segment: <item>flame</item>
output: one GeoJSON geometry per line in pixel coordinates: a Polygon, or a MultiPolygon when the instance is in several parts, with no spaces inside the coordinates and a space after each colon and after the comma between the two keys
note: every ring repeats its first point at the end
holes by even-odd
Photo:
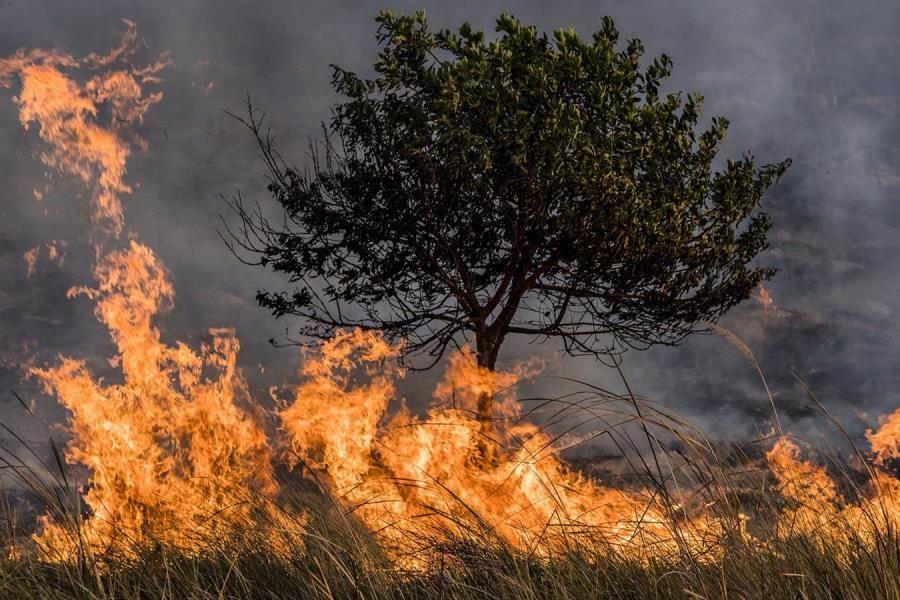
{"type": "Polygon", "coordinates": [[[357,330],[341,333],[322,347],[320,356],[309,359],[299,371],[306,380],[296,390],[294,402],[278,414],[301,463],[326,473],[337,496],[372,530],[400,554],[408,554],[418,544],[440,539],[471,536],[474,532],[495,536],[523,550],[545,554],[565,546],[572,536],[615,544],[628,552],[639,553],[676,544],[669,520],[647,494],[608,488],[569,469],[559,458],[552,439],[535,425],[516,421],[518,410],[510,395],[502,405],[506,417],[496,434],[503,449],[491,461],[481,460],[478,447],[481,433],[474,406],[481,393],[495,394],[518,380],[524,372],[492,372],[478,366],[470,349],[452,355],[444,377],[435,390],[435,402],[422,419],[403,409],[389,419],[385,412],[395,392],[393,377],[403,375],[399,368],[382,365],[401,351],[401,347],[388,345],[378,333],[357,330]],[[351,375],[355,370],[371,375],[369,383],[355,383],[351,375]]]}
{"type": "MultiPolygon", "coordinates": [[[[48,259],[61,269],[64,265],[68,243],[64,240],[52,240],[43,245],[46,249],[48,259]]],[[[39,244],[25,252],[22,256],[23,260],[26,264],[26,277],[33,275],[36,269],[38,260],[40,256],[41,245],[39,244]]]]}
{"type": "Polygon", "coordinates": [[[34,273],[40,249],[40,245],[38,245],[26,251],[22,256],[23,260],[26,264],[27,271],[26,273],[26,277],[30,277],[34,273]]]}
{"type": "MultiPolygon", "coordinates": [[[[623,490],[581,474],[559,458],[563,440],[521,417],[514,384],[539,372],[538,363],[524,363],[502,372],[480,368],[468,347],[452,354],[427,410],[418,417],[397,398],[396,382],[405,375],[396,360],[404,348],[374,331],[340,331],[298,369],[301,380],[276,413],[286,453],[280,458],[252,410],[252,400],[236,360],[240,346],[231,328],[210,329],[210,342],[196,350],[181,342],[165,343],[154,319],[174,306],[174,289],[163,265],[149,248],[133,240],[110,253],[97,246],[96,286],[72,288],[69,297],[85,296],[96,303],[95,316],[108,330],[115,347],[113,382],[101,379],[85,361],[62,356],[54,366],[29,370],[69,412],[66,460],[88,470],[82,496],[89,511],[73,523],[44,516],[34,540],[43,557],[71,561],[80,551],[133,553],[146,544],[164,544],[196,552],[207,538],[252,528],[261,501],[280,498],[274,472],[277,459],[320,474],[344,508],[370,529],[401,564],[420,566],[428,553],[412,554],[452,539],[498,540],[526,552],[544,556],[597,542],[613,546],[626,556],[647,559],[687,548],[698,560],[716,556],[727,526],[711,511],[689,511],[675,495],[637,486],[623,490]],[[494,396],[495,426],[486,431],[476,409],[484,396],[494,396]],[[497,449],[485,455],[485,443],[497,449]]],[[[127,160],[144,142],[126,130],[163,97],[143,88],[158,82],[166,56],[141,69],[129,65],[139,45],[135,24],[127,21],[120,43],[109,52],[79,58],[48,50],[21,50],[0,62],[0,85],[10,87],[17,78],[22,88],[15,100],[23,128],[35,124],[47,149],[40,158],[48,169],[94,184],[91,218],[104,234],[118,239],[126,228],[121,198],[132,190],[125,180],[127,160]]],[[[856,500],[841,493],[826,469],[807,458],[795,442],[780,437],[766,456],[784,504],[775,534],[784,537],[800,534],[842,540],[850,530],[870,539],[899,520],[900,482],[888,470],[900,450],[900,409],[866,434],[875,456],[872,479],[856,500]]],[[[268,521],[302,535],[305,521],[302,515],[280,520],[280,512],[265,514],[268,521]]],[[[49,242],[46,256],[62,265],[65,243],[49,242]]],[[[761,284],[757,297],[765,311],[777,310],[769,292],[761,284]]],[[[24,254],[29,275],[34,271],[40,245],[24,254]]],[[[267,540],[277,551],[284,547],[277,537],[267,540]]]]}
{"type": "MultiPolygon", "coordinates": [[[[25,129],[37,123],[39,137],[48,145],[40,159],[49,170],[77,177],[87,184],[95,182],[91,220],[105,231],[119,237],[124,225],[124,215],[120,196],[133,190],[125,183],[126,165],[133,145],[143,145],[137,136],[129,141],[122,131],[123,125],[141,122],[148,109],[162,99],[162,92],[145,93],[141,86],[159,82],[158,74],[170,63],[163,57],[147,66],[138,68],[125,64],[120,68],[113,68],[118,63],[124,63],[137,49],[137,32],[134,22],[125,21],[127,28],[119,45],[106,55],[92,54],[80,60],[63,53],[38,49],[29,51],[23,49],[0,61],[0,86],[10,87],[15,77],[21,82],[21,90],[14,100],[19,109],[19,120],[25,129]],[[81,83],[66,72],[80,67],[97,73],[81,83]]],[[[35,197],[43,198],[43,192],[35,190],[35,197]]]]}
{"type": "Polygon", "coordinates": [[[64,265],[68,243],[64,240],[52,240],[45,244],[48,253],[48,257],[60,270],[64,265]]]}
{"type": "MultiPolygon", "coordinates": [[[[876,470],[866,489],[858,490],[859,498],[849,499],[840,494],[834,481],[823,467],[801,457],[802,453],[797,444],[784,437],[780,437],[766,456],[769,466],[779,482],[779,492],[789,505],[782,510],[777,529],[780,536],[806,535],[833,545],[846,542],[849,534],[874,544],[885,532],[894,530],[900,523],[900,480],[883,470],[876,470]]],[[[889,417],[881,430],[868,433],[869,437],[887,445],[887,451],[872,442],[873,449],[893,456],[889,447],[896,449],[898,442],[897,431],[890,428],[894,424],[889,417]]]]}
{"type": "MultiPolygon", "coordinates": [[[[70,295],[83,294],[97,300],[96,315],[108,328],[119,353],[112,363],[121,369],[122,383],[107,385],[92,375],[85,362],[64,357],[57,366],[31,371],[71,413],[68,424],[73,435],[65,457],[90,469],[90,484],[83,497],[92,514],[81,527],[82,540],[93,548],[129,551],[133,547],[151,542],[193,548],[197,538],[247,520],[247,497],[275,492],[268,444],[261,426],[238,406],[249,399],[246,385],[235,363],[239,345],[230,329],[212,329],[212,341],[197,352],[180,343],[165,346],[151,320],[161,311],[172,306],[174,293],[164,270],[150,249],[133,241],[127,249],[109,254],[95,269],[98,287],[71,290],[70,295]]],[[[51,557],[68,557],[76,545],[68,529],[45,518],[36,542],[51,557]]]]}
{"type": "MultiPolygon", "coordinates": [[[[152,319],[174,305],[174,290],[164,268],[149,248],[132,240],[126,248],[108,253],[97,242],[96,287],[72,288],[68,297],[84,295],[96,301],[95,315],[107,327],[118,352],[109,362],[120,371],[120,383],[108,384],[92,374],[86,362],[62,356],[55,367],[29,369],[70,413],[68,424],[72,435],[66,451],[66,461],[86,467],[89,473],[83,499],[90,512],[80,523],[69,523],[44,517],[34,541],[44,556],[66,561],[82,550],[131,552],[151,542],[189,549],[200,548],[198,540],[219,532],[233,532],[238,524],[244,524],[260,498],[276,493],[269,445],[261,425],[241,405],[250,406],[249,391],[235,361],[240,347],[232,329],[210,329],[211,341],[196,351],[181,342],[165,345],[152,319]]],[[[0,62],[0,84],[9,88],[17,77],[22,89],[15,99],[23,128],[37,123],[39,136],[48,148],[40,157],[47,168],[94,184],[92,219],[103,234],[119,238],[125,225],[121,196],[132,191],[124,179],[132,147],[145,145],[126,128],[141,121],[148,110],[163,98],[160,92],[144,93],[143,86],[160,82],[158,75],[169,63],[165,56],[142,68],[129,64],[139,45],[135,24],[128,20],[119,44],[107,54],[91,54],[79,60],[61,52],[23,49],[0,62]]],[[[61,266],[66,242],[47,242],[47,256],[61,266]]],[[[30,275],[38,258],[39,245],[24,256],[30,275]]]]}
{"type": "Polygon", "coordinates": [[[379,421],[383,418],[388,402],[394,391],[391,367],[378,371],[377,366],[387,360],[398,356],[402,347],[389,345],[378,333],[355,330],[351,332],[340,332],[323,347],[321,356],[304,364],[299,373],[308,380],[296,389],[294,403],[280,412],[280,417],[293,449],[302,460],[314,467],[328,469],[338,487],[354,484],[367,472],[379,421]],[[357,358],[372,378],[369,383],[351,388],[350,377],[357,358]]]}
{"type": "Polygon", "coordinates": [[[775,309],[774,300],[769,292],[762,283],[760,283],[756,297],[757,301],[762,307],[764,312],[769,312],[775,309]]]}
{"type": "Polygon", "coordinates": [[[876,463],[883,466],[890,460],[900,458],[900,409],[897,409],[891,414],[882,418],[880,427],[877,431],[868,430],[865,435],[871,446],[872,451],[876,454],[876,463]]]}
{"type": "Polygon", "coordinates": [[[834,522],[839,513],[838,507],[839,501],[835,483],[827,474],[823,467],[801,459],[801,451],[797,444],[785,437],[781,437],[775,443],[772,449],[767,452],[766,457],[768,464],[779,483],[781,496],[791,503],[791,507],[783,511],[778,527],[781,535],[810,534],[834,522]]]}

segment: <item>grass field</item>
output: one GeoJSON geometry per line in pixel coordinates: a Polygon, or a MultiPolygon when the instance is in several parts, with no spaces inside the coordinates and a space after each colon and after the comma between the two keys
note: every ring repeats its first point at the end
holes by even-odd
{"type": "MultiPolygon", "coordinates": [[[[119,535],[98,538],[90,529],[97,518],[59,470],[39,473],[6,451],[4,462],[39,504],[39,521],[30,521],[12,500],[6,506],[7,555],[0,566],[0,598],[433,598],[804,598],[900,598],[900,537],[896,528],[897,481],[889,467],[859,451],[867,461],[853,468],[821,457],[814,461],[801,458],[800,445],[786,437],[758,442],[769,449],[765,456],[746,452],[748,447],[703,446],[704,452],[669,452],[656,458],[669,466],[669,477],[653,480],[651,469],[624,486],[643,492],[628,499],[645,498],[644,524],[629,523],[628,535],[612,535],[601,527],[591,528],[575,516],[551,519],[537,537],[510,537],[494,522],[496,515],[482,515],[456,491],[436,485],[440,492],[409,519],[394,521],[392,532],[373,530],[370,508],[347,501],[350,495],[334,492],[327,474],[312,470],[279,468],[275,496],[249,491],[241,501],[178,533],[124,525],[119,535]],[[47,540],[28,533],[52,526],[67,539],[48,550],[47,540]],[[240,504],[240,520],[222,518],[240,504]]],[[[144,518],[153,519],[159,507],[142,506],[144,518]]],[[[489,468],[467,461],[475,476],[489,468]]]]}
{"type": "Polygon", "coordinates": [[[69,563],[42,562],[29,555],[6,559],[0,569],[0,594],[5,598],[55,597],[64,598],[433,598],[625,598],[900,598],[900,540],[895,531],[885,531],[874,544],[849,530],[843,539],[798,536],[787,539],[771,538],[762,542],[733,534],[722,539],[718,557],[700,559],[689,551],[655,559],[650,551],[644,560],[622,558],[612,546],[586,544],[539,558],[485,536],[479,537],[433,540],[425,565],[406,570],[381,549],[371,533],[326,509],[306,524],[301,544],[286,551],[273,549],[266,539],[254,539],[254,532],[240,532],[241,541],[224,537],[201,544],[190,553],[163,546],[137,548],[133,555],[88,553],[69,563]]]}

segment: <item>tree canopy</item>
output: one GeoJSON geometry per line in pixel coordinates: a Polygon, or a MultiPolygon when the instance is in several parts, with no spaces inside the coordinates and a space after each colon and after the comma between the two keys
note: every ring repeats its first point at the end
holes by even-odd
{"type": "Polygon", "coordinates": [[[234,199],[241,226],[231,231],[230,244],[243,259],[287,275],[292,291],[259,291],[257,300],[276,315],[302,316],[301,336],[321,340],[340,327],[378,328],[390,337],[407,339],[407,351],[438,359],[450,345],[474,338],[479,364],[493,370],[500,347],[509,334],[559,339],[567,352],[601,357],[628,348],[677,343],[747,297],[773,270],[753,265],[765,247],[771,219],[758,209],[765,192],[784,172],[790,161],[758,166],[749,153],[736,160],[716,161],[729,122],[714,117],[706,129],[699,127],[701,95],[660,92],[673,67],[667,55],[645,61],[640,40],[623,42],[609,17],[590,39],[582,39],[572,28],[545,34],[504,13],[490,39],[466,23],[456,30],[432,31],[423,12],[405,16],[383,11],[377,18],[380,50],[370,79],[333,65],[333,86],[341,97],[320,139],[310,142],[310,159],[303,169],[292,167],[275,150],[255,111],[244,121],[256,135],[271,174],[269,190],[284,212],[277,220],[234,199]]]}

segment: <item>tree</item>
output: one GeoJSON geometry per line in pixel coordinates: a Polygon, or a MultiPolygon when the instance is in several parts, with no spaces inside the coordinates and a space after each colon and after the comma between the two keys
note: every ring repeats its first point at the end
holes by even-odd
{"type": "MultiPolygon", "coordinates": [[[[585,41],[570,28],[548,36],[506,14],[498,18],[493,42],[465,23],[456,31],[432,32],[423,13],[403,16],[384,11],[377,17],[380,51],[371,80],[333,65],[333,88],[342,96],[321,139],[310,143],[310,165],[302,171],[286,165],[252,107],[246,124],[255,133],[271,175],[269,190],[284,212],[273,222],[257,207],[248,211],[238,195],[232,203],[242,225],[227,238],[242,259],[288,275],[293,292],[259,291],[257,301],[277,315],[302,316],[302,336],[322,340],[341,327],[378,328],[391,338],[405,338],[409,353],[425,353],[437,362],[448,346],[473,337],[479,365],[493,370],[502,344],[509,334],[559,339],[567,353],[603,356],[656,344],[676,344],[747,297],[773,270],[750,265],[765,247],[770,219],[757,209],[766,190],[783,174],[790,161],[757,167],[751,154],[713,168],[729,123],[715,117],[707,130],[697,133],[701,96],[659,92],[673,65],[665,54],[642,67],[643,46],[635,39],[620,47],[614,21],[605,17],[601,30],[585,41]]],[[[478,407],[482,420],[491,417],[491,400],[485,397],[478,407]]]]}

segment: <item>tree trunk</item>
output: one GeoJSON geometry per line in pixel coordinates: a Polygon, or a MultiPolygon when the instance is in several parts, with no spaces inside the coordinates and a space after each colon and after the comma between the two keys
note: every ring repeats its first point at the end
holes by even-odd
{"type": "MultiPolygon", "coordinates": [[[[493,419],[494,415],[493,408],[493,393],[485,391],[480,394],[477,401],[477,419],[479,423],[479,436],[478,445],[480,457],[484,462],[490,462],[496,454],[496,444],[494,436],[493,419]]],[[[486,335],[476,335],[477,366],[493,372],[495,368],[499,345],[486,335]]]]}

